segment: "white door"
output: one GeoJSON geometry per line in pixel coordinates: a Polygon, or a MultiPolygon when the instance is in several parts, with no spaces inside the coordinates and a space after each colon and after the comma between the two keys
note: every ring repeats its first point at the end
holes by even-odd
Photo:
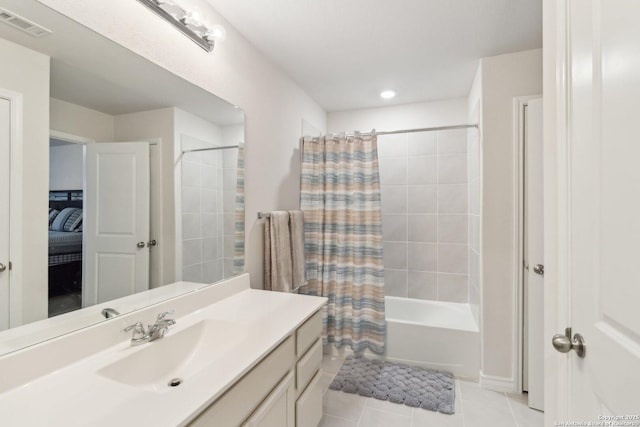
{"type": "Polygon", "coordinates": [[[0,97],[0,330],[9,329],[9,232],[9,208],[10,186],[10,168],[11,104],[9,100],[0,97]]]}
{"type": "Polygon", "coordinates": [[[528,405],[534,409],[543,410],[544,396],[544,359],[543,355],[544,343],[543,319],[544,313],[543,301],[544,281],[543,277],[544,261],[544,211],[543,178],[542,99],[538,98],[527,101],[525,127],[525,153],[526,235],[526,261],[529,267],[525,272],[526,276],[525,282],[527,307],[525,311],[527,316],[527,368],[528,405]]]}
{"type": "MultiPolygon", "coordinates": [[[[616,421],[627,423],[618,425],[637,425],[640,408],[640,311],[640,250],[640,145],[638,141],[640,104],[640,3],[636,0],[575,0],[561,4],[556,11],[560,19],[555,19],[558,50],[567,49],[566,65],[561,54],[557,56],[558,66],[553,70],[562,90],[549,93],[557,99],[558,199],[558,288],[565,288],[556,301],[558,319],[566,318],[573,334],[582,334],[586,345],[585,357],[580,359],[574,350],[562,355],[551,350],[548,355],[560,380],[556,388],[561,390],[555,398],[559,403],[558,419],[547,419],[548,426],[557,421],[597,421],[604,416],[630,416],[616,421]],[[561,70],[570,72],[564,81],[561,70]]],[[[555,1],[545,5],[555,8],[555,1]]]]}
{"type": "Polygon", "coordinates": [[[148,289],[149,285],[149,208],[150,180],[148,143],[132,142],[130,143],[95,143],[86,145],[84,202],[85,214],[83,223],[84,237],[83,306],[87,306],[140,292],[148,289]]]}

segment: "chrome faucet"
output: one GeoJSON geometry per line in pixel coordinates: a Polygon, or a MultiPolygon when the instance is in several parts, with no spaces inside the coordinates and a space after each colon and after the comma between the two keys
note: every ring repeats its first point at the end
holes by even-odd
{"type": "Polygon", "coordinates": [[[169,327],[177,322],[173,319],[167,319],[166,316],[172,314],[174,310],[170,310],[159,314],[154,325],[149,325],[146,331],[142,322],[137,322],[123,329],[122,332],[128,332],[133,330],[133,334],[130,345],[135,346],[150,342],[163,337],[168,331],[169,327]]]}
{"type": "Polygon", "coordinates": [[[175,310],[171,310],[159,314],[156,321],[154,325],[149,325],[147,333],[150,337],[149,341],[153,341],[157,339],[161,338],[168,332],[168,328],[177,322],[173,319],[167,319],[166,316],[172,314],[175,310]]]}

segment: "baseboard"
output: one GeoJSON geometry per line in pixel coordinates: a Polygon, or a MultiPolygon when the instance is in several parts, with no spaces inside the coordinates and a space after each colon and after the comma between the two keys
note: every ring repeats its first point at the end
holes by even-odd
{"type": "Polygon", "coordinates": [[[513,378],[509,378],[487,375],[480,372],[480,378],[479,383],[481,387],[495,391],[511,393],[515,392],[515,382],[513,378]]]}

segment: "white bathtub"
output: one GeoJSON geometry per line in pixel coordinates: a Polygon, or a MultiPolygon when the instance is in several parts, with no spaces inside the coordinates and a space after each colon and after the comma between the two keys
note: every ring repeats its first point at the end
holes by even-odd
{"type": "Polygon", "coordinates": [[[396,297],[385,297],[385,305],[387,328],[386,359],[425,367],[450,371],[456,376],[473,379],[477,379],[479,375],[479,330],[468,304],[421,300],[396,297]]]}

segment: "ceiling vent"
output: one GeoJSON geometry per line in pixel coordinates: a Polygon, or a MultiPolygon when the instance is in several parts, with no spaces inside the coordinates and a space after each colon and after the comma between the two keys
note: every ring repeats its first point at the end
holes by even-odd
{"type": "Polygon", "coordinates": [[[47,35],[51,33],[51,31],[43,27],[38,25],[33,22],[22,17],[4,8],[0,8],[0,21],[12,26],[35,37],[39,37],[47,35]]]}

